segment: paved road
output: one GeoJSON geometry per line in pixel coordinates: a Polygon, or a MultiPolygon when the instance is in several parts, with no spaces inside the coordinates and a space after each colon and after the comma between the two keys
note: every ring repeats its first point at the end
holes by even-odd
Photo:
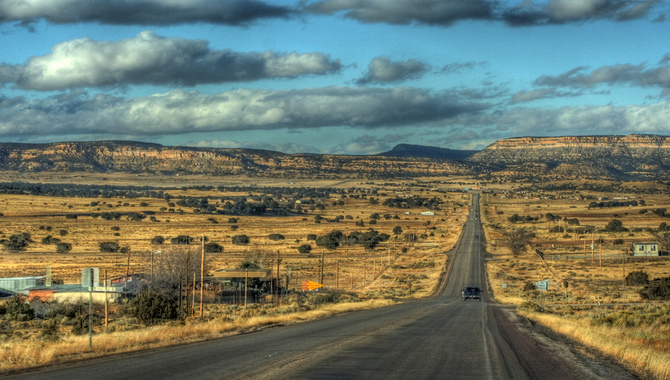
{"type": "Polygon", "coordinates": [[[57,379],[145,379],[350,379],[536,379],[631,378],[625,373],[606,371],[597,365],[585,365],[577,360],[565,360],[548,345],[539,343],[520,331],[486,295],[482,301],[460,301],[460,289],[465,285],[479,285],[485,288],[481,239],[483,235],[479,221],[478,198],[475,194],[472,212],[465,227],[461,241],[455,252],[450,275],[440,294],[434,298],[409,302],[389,307],[341,315],[323,320],[283,327],[207,342],[91,361],[19,375],[14,378],[57,379]]]}

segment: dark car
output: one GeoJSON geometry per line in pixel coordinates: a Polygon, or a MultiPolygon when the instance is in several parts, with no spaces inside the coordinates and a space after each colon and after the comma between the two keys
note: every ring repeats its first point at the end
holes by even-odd
{"type": "Polygon", "coordinates": [[[481,302],[481,289],[478,287],[469,286],[471,287],[465,287],[462,291],[462,301],[464,301],[468,299],[476,299],[481,302]]]}

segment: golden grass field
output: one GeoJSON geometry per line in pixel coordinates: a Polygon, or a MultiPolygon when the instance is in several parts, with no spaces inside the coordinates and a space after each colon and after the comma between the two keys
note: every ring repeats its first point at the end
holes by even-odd
{"type": "Polygon", "coordinates": [[[575,192],[568,191],[539,193],[485,194],[482,198],[482,220],[486,231],[488,256],[487,267],[490,288],[499,302],[520,305],[520,314],[583,344],[613,357],[641,376],[653,378],[670,378],[670,309],[667,302],[642,300],[638,292],[643,286],[625,286],[623,279],[632,271],[643,271],[649,274],[650,279],[670,276],[670,257],[634,257],[628,255],[632,242],[657,242],[656,238],[648,229],[655,230],[667,220],[649,211],[658,208],[670,208],[670,198],[661,194],[637,194],[636,189],[652,188],[659,185],[638,183],[629,185],[631,190],[623,193],[575,192]],[[513,228],[524,228],[536,234],[528,251],[514,258],[503,244],[503,233],[513,228]],[[570,228],[564,221],[550,222],[540,216],[548,213],[571,219],[577,218],[581,226],[595,226],[594,235],[565,232],[550,232],[549,229],[558,225],[570,228]],[[641,206],[595,209],[588,210],[588,205],[599,197],[625,197],[629,200],[644,200],[647,205],[641,206]],[[550,280],[550,289],[545,292],[523,290],[525,283],[550,280]],[[613,219],[621,220],[628,232],[610,232],[600,231],[613,219]],[[540,217],[538,221],[511,223],[507,218],[514,214],[540,217]],[[535,249],[542,251],[546,260],[546,265],[536,253],[535,249]],[[562,284],[563,280],[568,282],[567,295],[562,284]],[[588,195],[595,199],[585,199],[588,195]]]}
{"type": "MultiPolygon", "coordinates": [[[[251,254],[265,257],[264,266],[276,273],[276,256],[281,258],[279,272],[282,277],[290,270],[289,290],[301,290],[303,281],[320,281],[322,254],[324,259],[324,285],[326,290],[339,290],[354,294],[352,301],[334,305],[316,305],[306,309],[297,306],[295,297],[287,297],[277,309],[271,305],[228,305],[215,303],[205,304],[205,321],[189,318],[186,323],[144,328],[132,318],[117,314],[117,307],[112,307],[108,333],[100,334],[102,326],[96,325],[95,349],[89,353],[86,340],[74,335],[63,322],[58,327],[59,341],[53,342],[41,338],[41,321],[14,322],[12,335],[0,335],[0,367],[6,371],[116,352],[128,351],[212,338],[261,326],[291,323],[334,313],[389,304],[390,299],[427,296],[433,291],[446,265],[448,252],[456,243],[467,213],[471,195],[462,192],[462,179],[419,179],[398,182],[314,181],[291,182],[281,179],[222,178],[215,180],[200,176],[162,178],[141,176],[141,182],[128,176],[79,174],[66,176],[44,174],[26,175],[5,174],[5,180],[48,183],[94,183],[116,185],[150,185],[175,188],[167,190],[172,196],[221,197],[263,195],[255,188],[236,193],[181,189],[187,185],[241,186],[250,182],[257,186],[355,188],[362,197],[342,199],[343,204],[332,204],[340,200],[337,194],[321,201],[327,208],[289,216],[236,216],[194,213],[191,209],[176,206],[184,212],[169,212],[166,200],[149,198],[70,198],[0,194],[0,239],[27,231],[33,241],[26,251],[18,253],[0,252],[0,277],[43,276],[49,266],[53,278],[68,283],[81,283],[81,268],[98,267],[110,277],[130,273],[149,273],[151,251],[172,249],[169,238],[184,235],[198,238],[205,235],[209,241],[224,245],[224,253],[207,253],[207,267],[211,269],[234,269],[251,254]],[[308,234],[324,235],[333,230],[366,232],[370,228],[391,235],[390,240],[367,252],[361,245],[341,246],[334,250],[327,250],[306,239],[308,234]],[[444,203],[435,216],[419,215],[427,209],[399,209],[382,206],[380,201],[400,194],[404,196],[417,195],[427,198],[437,197],[444,203]],[[91,217],[90,213],[151,211],[156,221],[107,220],[91,217]],[[49,235],[71,244],[74,248],[67,254],[56,253],[54,245],[40,242],[49,235]],[[99,243],[110,241],[131,249],[129,254],[100,252],[99,243]],[[233,235],[250,236],[250,244],[243,246],[231,244],[233,235]],[[168,239],[165,245],[152,245],[150,240],[158,234],[168,239]],[[312,244],[311,254],[300,254],[296,248],[302,244],[312,244]],[[405,235],[410,233],[421,237],[415,242],[407,242],[405,235]],[[286,239],[277,241],[269,239],[269,234],[282,234],[286,239]],[[373,213],[390,216],[370,223],[373,213]],[[399,226],[403,229],[403,235],[394,235],[392,229],[399,226]],[[370,195],[380,200],[375,206],[369,202],[370,195]],[[315,214],[325,219],[316,224],[315,214]],[[336,223],[326,220],[345,217],[336,223]],[[237,223],[228,223],[231,217],[237,218],[237,223]],[[73,214],[78,214],[76,219],[66,217],[73,214]],[[407,281],[411,277],[411,294],[407,281]],[[356,226],[362,220],[364,227],[356,226]]],[[[205,294],[205,300],[215,300],[213,294],[205,294]]],[[[212,199],[211,204],[221,205],[221,201],[212,199]]]]}
{"type": "MultiPolygon", "coordinates": [[[[469,178],[423,178],[401,181],[307,180],[293,181],[275,178],[183,176],[175,177],[76,174],[72,175],[0,173],[0,178],[6,181],[155,186],[168,187],[172,196],[246,196],[259,193],[256,189],[237,193],[211,191],[181,190],[186,185],[307,187],[359,188],[362,195],[376,188],[379,201],[399,194],[438,198],[446,202],[436,216],[421,216],[422,209],[396,209],[370,204],[369,198],[344,198],[342,206],[331,203],[341,200],[335,195],[323,201],[327,208],[287,217],[263,217],[239,216],[235,231],[227,215],[197,214],[184,207],[184,214],[167,212],[165,199],[67,198],[0,194],[0,239],[20,232],[30,232],[33,242],[25,253],[0,253],[0,277],[44,275],[48,265],[53,276],[68,283],[80,283],[82,267],[99,267],[110,275],[148,272],[150,252],[171,247],[150,245],[154,235],[205,237],[224,246],[224,252],[207,255],[208,269],[235,268],[252,252],[265,254],[267,267],[275,271],[277,252],[281,259],[279,273],[283,276],[290,269],[290,289],[299,290],[303,281],[320,281],[321,254],[324,258],[324,287],[349,292],[352,302],[304,308],[295,297],[287,297],[279,308],[268,304],[243,306],[211,303],[205,305],[205,322],[193,317],[183,322],[145,328],[129,317],[112,314],[109,333],[97,333],[95,350],[89,352],[86,339],[71,334],[65,326],[60,326],[61,339],[54,343],[40,338],[40,321],[18,323],[14,336],[0,336],[0,367],[5,371],[75,359],[212,338],[269,325],[292,323],[348,310],[385,305],[410,296],[408,285],[400,280],[412,277],[412,297],[430,296],[448,260],[446,253],[456,244],[471,201],[470,194],[460,192],[464,187],[480,185],[469,178]],[[368,253],[359,244],[328,251],[307,240],[307,234],[324,235],[335,229],[348,233],[372,228],[392,237],[368,253]],[[118,220],[109,221],[88,216],[69,219],[67,213],[136,212],[145,210],[154,212],[157,222],[118,220]],[[131,248],[129,268],[127,254],[100,253],[98,243],[110,240],[131,248]],[[74,245],[68,254],[56,254],[54,246],[39,243],[48,234],[74,245]],[[405,232],[425,236],[412,244],[391,232],[398,225],[405,232]],[[246,247],[231,244],[233,235],[247,234],[252,240],[246,247]],[[350,215],[338,223],[313,221],[316,214],[328,219],[350,215]],[[376,224],[368,224],[373,213],[392,215],[391,219],[380,218],[376,224]],[[296,248],[302,244],[312,244],[311,254],[299,254],[296,248]],[[273,241],[269,234],[284,234],[285,240],[273,241]],[[155,339],[157,329],[164,339],[155,339]],[[366,227],[356,226],[362,220],[366,227]]],[[[623,193],[600,193],[586,190],[537,193],[490,194],[487,187],[481,198],[482,220],[486,233],[488,282],[496,301],[518,305],[521,315],[613,357],[640,375],[655,378],[670,378],[670,310],[665,303],[641,301],[638,286],[624,286],[623,277],[634,270],[644,270],[653,278],[670,276],[670,258],[622,258],[632,242],[654,241],[652,230],[667,220],[649,211],[658,208],[670,208],[670,198],[659,193],[637,195],[638,190],[665,188],[654,183],[628,183],[623,193]],[[528,251],[515,259],[502,244],[503,232],[521,226],[536,234],[528,251]],[[645,206],[588,210],[589,203],[601,196],[645,200],[645,206]],[[594,234],[549,231],[556,226],[571,228],[564,222],[548,222],[543,216],[549,213],[570,219],[577,218],[581,226],[595,226],[594,234]],[[526,282],[551,281],[548,292],[523,291],[526,282]],[[613,233],[600,231],[615,217],[630,231],[613,233]],[[514,214],[538,217],[538,221],[511,224],[507,218],[514,214]],[[546,264],[534,253],[536,248],[545,253],[546,264]],[[568,291],[559,286],[564,280],[569,282],[568,291]]],[[[524,184],[502,184],[496,190],[515,190],[524,184]]]]}

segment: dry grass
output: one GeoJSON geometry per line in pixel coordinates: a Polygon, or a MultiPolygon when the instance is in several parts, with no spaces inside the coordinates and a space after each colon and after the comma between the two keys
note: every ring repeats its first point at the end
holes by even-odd
{"type": "Polygon", "coordinates": [[[643,302],[639,305],[651,305],[642,301],[638,293],[642,286],[624,286],[625,275],[635,270],[647,271],[650,278],[670,276],[670,261],[667,257],[645,258],[626,257],[625,266],[622,256],[634,241],[656,241],[650,230],[656,230],[660,223],[670,221],[650,212],[657,208],[670,208],[668,196],[635,194],[634,188],[652,188],[643,184],[629,184],[632,192],[612,194],[587,192],[570,192],[530,194],[509,194],[505,197],[485,195],[482,200],[482,219],[487,237],[489,257],[486,264],[489,282],[495,297],[500,302],[519,305],[536,305],[533,311],[521,311],[523,315],[556,331],[615,358],[634,371],[655,378],[670,378],[670,326],[666,317],[652,318],[653,323],[639,323],[646,313],[653,317],[657,313],[630,309],[623,305],[621,323],[600,323],[604,315],[608,315],[609,306],[597,306],[603,304],[624,304],[643,302]],[[522,227],[536,234],[528,252],[514,259],[502,243],[503,233],[508,230],[522,227]],[[594,209],[588,210],[588,204],[603,195],[611,200],[616,196],[646,202],[645,206],[594,209]],[[554,227],[575,228],[564,221],[549,222],[544,216],[549,213],[568,219],[578,218],[580,226],[595,226],[593,251],[590,249],[592,234],[579,234],[575,231],[551,232],[554,227]],[[549,292],[523,291],[525,283],[534,283],[541,280],[550,280],[549,292]],[[620,219],[629,232],[607,232],[602,230],[613,219],[620,219]],[[530,216],[539,220],[523,223],[512,223],[507,219],[514,214],[530,216]],[[569,282],[567,298],[561,285],[564,280],[569,282]],[[535,253],[535,249],[543,251],[546,264],[535,253]],[[614,244],[619,238],[625,244],[614,244]],[[585,308],[590,312],[579,312],[585,308]]]}
{"type": "Polygon", "coordinates": [[[614,328],[607,326],[595,326],[590,323],[590,319],[585,317],[579,318],[569,318],[544,313],[528,312],[520,312],[526,317],[585,345],[594,348],[616,359],[635,372],[648,375],[652,378],[661,379],[670,378],[670,349],[668,345],[668,328],[665,329],[665,337],[659,340],[664,343],[662,348],[656,343],[658,339],[641,338],[640,335],[659,336],[658,326],[649,326],[643,334],[639,329],[614,328]]]}
{"type": "Polygon", "coordinates": [[[247,332],[277,325],[288,325],[327,317],[335,314],[389,305],[395,302],[390,300],[369,300],[360,302],[335,304],[328,304],[306,311],[293,312],[290,306],[273,310],[270,314],[251,316],[246,315],[240,308],[236,308],[236,312],[202,322],[196,319],[186,321],[183,325],[176,323],[118,332],[96,334],[93,338],[93,349],[88,349],[88,336],[67,336],[56,342],[47,342],[37,339],[19,342],[11,341],[0,344],[0,374],[50,364],[57,364],[81,359],[98,357],[114,353],[129,352],[220,338],[241,332],[247,332]]]}
{"type": "MultiPolygon", "coordinates": [[[[236,306],[205,304],[206,322],[189,320],[184,324],[170,324],[144,328],[130,318],[115,316],[110,322],[110,332],[94,336],[94,351],[88,351],[88,338],[76,336],[66,331],[69,326],[61,325],[57,343],[39,337],[40,321],[18,323],[16,333],[10,338],[0,338],[0,369],[8,371],[118,352],[125,352],[209,339],[279,324],[290,324],[343,312],[386,305],[393,302],[389,298],[409,297],[409,286],[400,279],[412,277],[412,297],[421,297],[431,293],[447,260],[445,253],[453,247],[460,233],[470,199],[468,194],[445,192],[450,189],[461,189],[466,178],[432,179],[378,183],[347,180],[289,181],[282,179],[189,176],[163,178],[141,175],[142,185],[177,186],[168,192],[173,196],[217,197],[209,203],[222,206],[221,197],[250,197],[250,192],[183,190],[181,186],[205,185],[242,186],[253,183],[259,186],[356,188],[368,196],[343,198],[343,205],[332,205],[339,200],[337,193],[322,201],[326,210],[309,210],[306,214],[281,217],[238,216],[235,230],[228,221],[231,215],[197,214],[184,207],[184,213],[168,212],[166,200],[147,198],[71,198],[0,194],[0,239],[16,233],[29,232],[34,241],[24,253],[0,253],[0,277],[30,276],[43,275],[49,265],[53,277],[69,283],[81,282],[81,267],[96,267],[106,271],[110,277],[127,273],[149,273],[151,252],[162,248],[149,243],[157,234],[168,238],[183,235],[194,237],[205,235],[209,240],[224,245],[225,252],[207,255],[209,268],[235,268],[252,252],[266,253],[265,267],[277,272],[276,255],[281,257],[279,273],[290,271],[289,289],[301,290],[303,280],[319,281],[322,253],[324,257],[324,286],[357,294],[364,302],[323,305],[307,311],[295,306],[283,306],[275,310],[262,305],[251,305],[244,313],[236,306]],[[370,228],[391,235],[391,239],[368,252],[360,245],[342,246],[331,252],[306,239],[308,234],[324,235],[337,228],[347,235],[353,231],[365,232],[370,228]],[[443,209],[434,216],[419,215],[424,209],[394,209],[380,205],[383,200],[397,194],[437,197],[444,201],[443,209]],[[92,217],[91,213],[114,212],[135,212],[152,211],[158,222],[119,220],[110,221],[92,217]],[[131,248],[129,268],[127,254],[99,253],[98,243],[113,240],[131,248]],[[54,246],[40,243],[48,234],[72,244],[74,249],[68,254],[56,254],[54,246]],[[411,244],[391,231],[396,227],[423,237],[411,244]],[[231,245],[232,236],[242,234],[252,238],[248,246],[231,245]],[[310,255],[298,253],[297,246],[310,243],[313,249],[310,255]],[[325,221],[316,224],[313,217],[318,214],[325,219],[345,218],[336,223],[325,221]],[[392,216],[370,224],[373,213],[392,216]],[[269,234],[282,234],[286,239],[278,241],[269,240],[269,234]],[[369,202],[370,195],[381,200],[376,206],[369,202]],[[65,217],[73,213],[79,216],[75,219],[65,217]],[[366,226],[356,226],[361,220],[366,226]],[[60,230],[68,232],[61,237],[60,230]]],[[[82,173],[66,175],[42,173],[23,175],[0,173],[0,180],[53,183],[136,185],[138,179],[120,175],[93,175],[82,173]]]]}

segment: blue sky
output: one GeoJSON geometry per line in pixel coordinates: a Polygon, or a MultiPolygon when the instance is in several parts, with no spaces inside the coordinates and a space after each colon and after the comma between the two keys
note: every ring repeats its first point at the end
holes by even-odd
{"type": "Polygon", "coordinates": [[[524,136],[670,134],[670,46],[667,2],[656,0],[529,0],[507,1],[471,0],[311,0],[293,1],[189,0],[0,0],[0,141],[38,143],[59,141],[128,140],[187,146],[270,149],[290,153],[376,154],[401,143],[428,145],[455,149],[480,149],[501,138],[524,136]]]}

